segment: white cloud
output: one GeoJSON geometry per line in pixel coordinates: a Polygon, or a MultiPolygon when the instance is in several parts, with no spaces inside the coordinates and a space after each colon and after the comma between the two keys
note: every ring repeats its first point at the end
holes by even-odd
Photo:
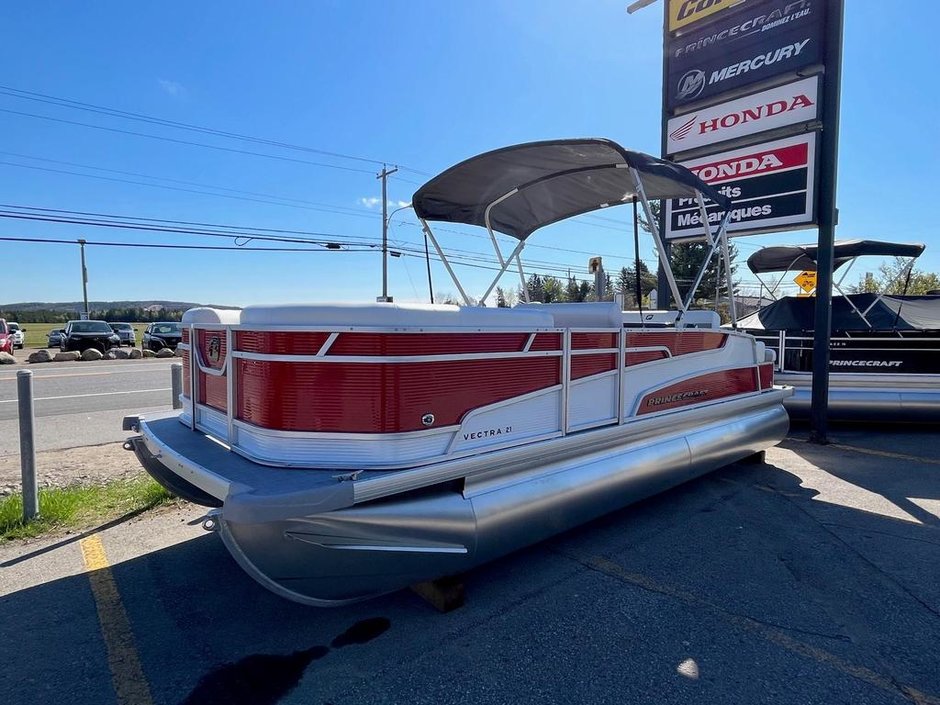
{"type": "Polygon", "coordinates": [[[163,79],[158,79],[159,86],[168,94],[172,96],[180,96],[185,90],[182,84],[174,81],[163,79]]]}
{"type": "MultiPolygon", "coordinates": [[[[381,206],[382,202],[381,197],[360,197],[357,202],[366,208],[371,209],[381,206]]],[[[411,203],[406,201],[396,200],[389,200],[387,205],[389,209],[410,207],[411,203]]]]}

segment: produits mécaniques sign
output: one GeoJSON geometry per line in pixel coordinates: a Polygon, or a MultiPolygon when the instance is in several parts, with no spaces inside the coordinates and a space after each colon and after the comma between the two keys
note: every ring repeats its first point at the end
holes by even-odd
{"type": "Polygon", "coordinates": [[[672,118],[667,123],[666,151],[669,156],[701,147],[787,126],[816,120],[818,116],[819,80],[816,76],[805,79],[672,118]]]}
{"type": "Polygon", "coordinates": [[[824,9],[823,0],[750,0],[734,11],[720,16],[717,20],[691,32],[667,39],[667,74],[666,78],[667,108],[671,111],[689,103],[705,100],[731,90],[738,89],[777,75],[794,71],[821,62],[824,9]]]}
{"type": "Polygon", "coordinates": [[[747,0],[668,0],[668,31],[672,32],[715,15],[720,12],[740,4],[747,0]]]}
{"type": "MultiPolygon", "coordinates": [[[[816,134],[810,133],[725,152],[681,163],[709,184],[715,186],[733,201],[728,228],[729,234],[739,235],[799,228],[814,222],[816,134]]],[[[694,199],[674,199],[666,203],[666,240],[701,239],[701,214],[694,199]]],[[[721,213],[717,206],[706,207],[709,223],[714,226],[720,221],[721,213]]]]}

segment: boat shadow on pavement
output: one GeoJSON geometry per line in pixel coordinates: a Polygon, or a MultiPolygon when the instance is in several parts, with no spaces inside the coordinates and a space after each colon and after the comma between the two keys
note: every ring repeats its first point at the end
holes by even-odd
{"type": "MultiPolygon", "coordinates": [[[[111,566],[116,604],[104,605],[85,572],[16,590],[16,571],[42,571],[49,561],[77,560],[74,542],[0,566],[0,615],[6,636],[0,668],[3,703],[268,703],[358,703],[715,702],[940,703],[940,670],[935,644],[940,643],[940,461],[931,460],[933,433],[876,443],[864,430],[859,437],[826,448],[792,437],[768,453],[767,464],[736,464],[466,574],[467,604],[441,615],[408,590],[346,608],[323,610],[292,604],[265,591],[238,568],[215,535],[201,534],[165,548],[131,557],[111,566]],[[134,660],[139,663],[137,690],[120,682],[134,676],[134,660]]],[[[128,524],[103,532],[105,548],[127,539],[128,524]]],[[[159,531],[159,517],[132,523],[142,530],[159,531]]]]}

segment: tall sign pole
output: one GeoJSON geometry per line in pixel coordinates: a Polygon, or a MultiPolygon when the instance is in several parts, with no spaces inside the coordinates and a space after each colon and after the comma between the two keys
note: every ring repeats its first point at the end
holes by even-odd
{"type": "Polygon", "coordinates": [[[843,28],[844,0],[828,0],[825,49],[825,89],[823,99],[823,117],[824,127],[820,135],[820,161],[818,195],[818,244],[813,356],[811,419],[812,426],[811,440],[818,443],[827,443],[828,422],[827,418],[828,406],[830,341],[834,235],[837,222],[836,196],[843,28]]]}
{"type": "Polygon", "coordinates": [[[380,302],[389,302],[388,291],[388,252],[387,237],[388,225],[387,202],[387,180],[388,176],[398,171],[397,167],[389,171],[383,163],[383,169],[376,177],[382,181],[382,295],[376,300],[380,302]]]}

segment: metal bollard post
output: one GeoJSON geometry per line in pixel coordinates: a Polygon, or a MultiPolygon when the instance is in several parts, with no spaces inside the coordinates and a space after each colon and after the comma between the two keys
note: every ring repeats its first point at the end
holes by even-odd
{"type": "Polygon", "coordinates": [[[19,420],[21,466],[24,521],[28,521],[36,517],[39,513],[38,490],[36,476],[36,468],[34,434],[34,408],[32,390],[32,370],[19,370],[17,375],[18,410],[19,420]]]}
{"type": "Polygon", "coordinates": [[[183,388],[182,378],[183,368],[182,363],[171,363],[171,383],[172,405],[172,409],[181,409],[183,405],[181,399],[183,388]]]}

